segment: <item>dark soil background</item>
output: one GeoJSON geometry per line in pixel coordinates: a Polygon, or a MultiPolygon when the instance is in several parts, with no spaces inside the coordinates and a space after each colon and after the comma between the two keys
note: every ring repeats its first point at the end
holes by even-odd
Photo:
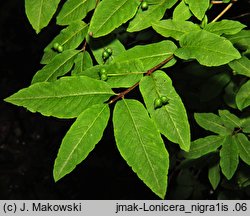
{"type": "MultiPolygon", "coordinates": [[[[23,108],[19,107],[3,102],[3,99],[22,88],[27,87],[36,71],[42,67],[39,63],[42,56],[44,48],[60,30],[52,24],[38,35],[37,35],[30,25],[25,15],[24,1],[16,0],[9,0],[0,2],[0,72],[1,76],[0,81],[0,199],[158,199],[133,172],[121,157],[115,145],[112,129],[112,127],[108,127],[102,141],[97,145],[95,149],[84,162],[79,165],[73,172],[65,177],[57,183],[54,182],[52,174],[54,160],[63,137],[73,121],[74,120],[63,120],[45,117],[39,114],[27,111],[23,108]]],[[[250,5],[249,1],[240,1],[226,14],[225,18],[235,17],[249,12],[250,5]]],[[[183,191],[179,192],[178,196],[174,196],[175,190],[169,190],[168,198],[182,199],[185,198],[185,187],[182,187],[183,191]]],[[[205,193],[199,195],[198,198],[203,199],[213,198],[208,189],[204,189],[205,193]]],[[[242,22],[248,24],[250,14],[236,18],[242,22]]],[[[218,6],[217,13],[223,9],[224,6],[218,6]]],[[[174,182],[168,188],[174,187],[174,182]]],[[[204,177],[207,182],[207,176],[204,177]]]]}

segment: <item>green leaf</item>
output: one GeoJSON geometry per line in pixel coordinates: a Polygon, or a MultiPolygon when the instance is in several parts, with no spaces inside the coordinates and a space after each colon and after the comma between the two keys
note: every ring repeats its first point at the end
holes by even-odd
{"type": "Polygon", "coordinates": [[[204,82],[205,83],[201,86],[200,97],[201,101],[209,101],[213,99],[221,94],[225,87],[231,80],[231,75],[227,72],[221,72],[223,73],[218,73],[212,76],[204,82]]]}
{"type": "Polygon", "coordinates": [[[200,29],[199,26],[193,23],[188,21],[178,20],[173,20],[169,19],[167,20],[163,20],[153,23],[153,25],[152,26],[155,31],[165,37],[171,37],[177,40],[179,40],[184,34],[195,31],[200,29]]]}
{"type": "Polygon", "coordinates": [[[164,72],[160,71],[155,71],[152,75],[143,77],[140,83],[140,92],[141,92],[147,108],[151,116],[158,128],[161,133],[168,138],[171,142],[178,143],[183,150],[188,151],[190,147],[190,130],[187,116],[185,108],[179,96],[172,85],[172,81],[164,72]],[[156,98],[163,97],[161,96],[166,96],[169,100],[168,104],[164,105],[160,108],[156,109],[154,107],[154,102],[156,98]]]}
{"type": "Polygon", "coordinates": [[[184,157],[191,159],[195,159],[215,151],[220,147],[222,143],[225,138],[224,136],[212,135],[211,135],[204,138],[201,138],[191,142],[190,151],[188,152],[183,153],[184,157]]]}
{"type": "Polygon", "coordinates": [[[74,69],[72,71],[72,75],[77,75],[81,73],[85,70],[92,67],[93,65],[92,59],[90,55],[87,51],[86,51],[79,53],[75,59],[74,63],[75,63],[74,69]]]}
{"type": "Polygon", "coordinates": [[[73,66],[75,58],[80,51],[78,50],[67,50],[60,54],[55,57],[50,63],[46,65],[40,70],[35,74],[32,80],[32,84],[39,82],[51,81],[55,81],[58,77],[65,75],[73,66]]]}
{"type": "Polygon", "coordinates": [[[226,86],[224,90],[225,92],[223,97],[225,102],[228,106],[233,108],[236,109],[237,109],[236,100],[235,102],[236,95],[239,89],[238,82],[237,84],[235,80],[231,80],[227,86],[226,86]]]}
{"type": "Polygon", "coordinates": [[[82,76],[77,77],[64,77],[54,82],[45,82],[37,83],[21,90],[9,97],[4,100],[8,102],[20,106],[26,107],[29,111],[34,112],[39,112],[46,116],[54,116],[60,118],[73,118],[78,116],[82,111],[91,106],[97,104],[101,104],[114,94],[108,85],[104,82],[96,80],[82,76]]]}
{"type": "Polygon", "coordinates": [[[205,15],[206,12],[209,7],[210,1],[211,0],[198,0],[200,1],[194,0],[185,0],[185,1],[189,6],[189,8],[191,11],[195,16],[196,17],[200,20],[202,20],[205,15]]]}
{"type": "Polygon", "coordinates": [[[214,190],[216,190],[217,187],[220,181],[220,168],[219,164],[217,164],[213,165],[213,166],[209,168],[208,173],[208,177],[211,184],[214,190]]]}
{"type": "Polygon", "coordinates": [[[34,29],[35,29],[36,33],[38,33],[40,32],[42,28],[46,27],[52,18],[57,9],[60,0],[52,0],[54,1],[48,0],[25,0],[25,10],[29,21],[34,29]]]}
{"type": "Polygon", "coordinates": [[[150,119],[146,110],[140,102],[135,100],[124,100],[117,102],[115,107],[113,116],[114,132],[117,146],[122,156],[137,175],[153,192],[163,199],[166,193],[168,169],[169,165],[169,157],[162,140],[160,134],[152,120],[150,119]]]}
{"type": "Polygon", "coordinates": [[[98,65],[90,68],[76,75],[82,75],[90,77],[96,79],[100,79],[100,72],[103,68],[107,72],[108,78],[107,82],[111,88],[118,88],[122,87],[127,88],[125,87],[130,87],[137,82],[142,78],[144,72],[143,70],[143,66],[141,61],[137,59],[133,60],[113,63],[108,65],[98,65]]]}
{"type": "Polygon", "coordinates": [[[91,50],[98,64],[109,64],[114,61],[117,57],[118,56],[125,51],[125,49],[122,43],[112,35],[112,36],[105,37],[99,38],[90,38],[89,43],[91,50]],[[112,50],[112,54],[105,63],[104,59],[103,61],[102,55],[103,51],[107,48],[113,49],[112,50]]]}
{"type": "Polygon", "coordinates": [[[60,147],[57,157],[55,161],[54,168],[53,172],[55,181],[57,181],[67,174],[71,172],[74,168],[86,158],[100,140],[103,134],[104,130],[107,125],[110,114],[108,105],[102,105],[95,105],[85,110],[80,114],[67,133],[64,138],[60,147]]]}
{"type": "Polygon", "coordinates": [[[222,147],[220,151],[220,165],[222,172],[227,179],[230,180],[233,176],[238,166],[239,161],[238,154],[238,150],[236,141],[234,137],[232,136],[229,136],[225,137],[223,144],[222,142],[222,147]]]}
{"type": "Polygon", "coordinates": [[[64,51],[65,51],[69,49],[76,49],[83,41],[87,33],[88,28],[87,24],[81,21],[72,24],[66,28],[61,31],[48,45],[44,50],[44,54],[41,61],[42,64],[48,64],[58,53],[57,51],[53,49],[54,44],[57,43],[63,46],[64,51]]]}
{"type": "Polygon", "coordinates": [[[238,92],[236,96],[236,101],[237,107],[241,110],[242,110],[250,105],[250,81],[247,81],[246,83],[242,85],[238,92]]]}
{"type": "Polygon", "coordinates": [[[135,32],[140,31],[149,27],[153,24],[151,23],[159,20],[164,16],[166,9],[171,8],[176,2],[176,0],[162,0],[158,3],[153,4],[155,5],[149,5],[148,9],[145,11],[139,10],[135,17],[131,20],[127,29],[128,32],[135,32]]]}
{"type": "Polygon", "coordinates": [[[222,135],[226,135],[231,133],[223,124],[223,122],[220,117],[212,113],[195,113],[194,116],[195,119],[198,124],[203,128],[209,131],[222,135]]]}
{"type": "Polygon", "coordinates": [[[229,20],[225,20],[227,19],[217,22],[212,22],[206,25],[204,29],[207,31],[220,35],[224,34],[231,35],[235,34],[239,32],[244,28],[247,26],[237,21],[229,20]]]}
{"type": "Polygon", "coordinates": [[[250,49],[250,30],[243,30],[238,33],[233,35],[231,35],[227,36],[228,39],[237,47],[244,50],[250,49]]]}
{"type": "Polygon", "coordinates": [[[95,11],[90,23],[89,32],[91,32],[94,38],[100,37],[106,35],[111,32],[116,28],[126,22],[130,19],[135,15],[140,2],[136,0],[102,0],[98,5],[98,6],[95,11]]]}
{"type": "Polygon", "coordinates": [[[238,117],[233,114],[232,114],[227,110],[219,110],[219,114],[220,118],[225,126],[226,127],[232,129],[230,130],[234,130],[234,128],[241,128],[241,121],[238,117]]]}
{"type": "Polygon", "coordinates": [[[176,7],[173,12],[173,20],[180,21],[184,21],[189,19],[192,15],[189,9],[188,5],[186,5],[184,1],[181,1],[176,7]]]}
{"type": "Polygon", "coordinates": [[[241,127],[243,132],[246,133],[250,133],[250,117],[246,117],[246,118],[241,119],[241,127]]]}
{"type": "Polygon", "coordinates": [[[240,133],[235,135],[238,149],[239,155],[242,160],[247,164],[250,165],[250,142],[246,136],[244,134],[240,133]]]}
{"type": "Polygon", "coordinates": [[[229,66],[233,69],[236,74],[244,75],[245,76],[250,77],[250,60],[245,56],[243,56],[239,59],[235,60],[231,62],[229,62],[229,66]]]}
{"type": "Polygon", "coordinates": [[[239,59],[241,56],[239,52],[234,48],[230,42],[224,38],[212,33],[208,32],[204,30],[199,30],[201,31],[196,31],[188,33],[182,36],[180,40],[180,44],[181,48],[177,49],[174,54],[178,57],[185,60],[192,59],[196,59],[201,64],[207,66],[217,66],[221,65],[226,64],[235,59],[239,59]]]}
{"type": "Polygon", "coordinates": [[[79,21],[86,17],[87,13],[93,9],[94,9],[96,4],[96,0],[67,0],[64,4],[60,12],[57,17],[57,24],[60,25],[68,25],[76,21],[79,21]]]}
{"type": "MultiPolygon", "coordinates": [[[[167,41],[162,41],[160,42],[147,45],[139,45],[132,48],[122,53],[118,56],[117,55],[116,62],[121,61],[132,60],[136,59],[141,60],[144,66],[144,70],[148,70],[155,66],[172,55],[175,50],[177,49],[176,45],[173,42],[165,40],[167,41]]],[[[170,66],[171,66],[177,61],[174,59],[169,62],[169,63],[165,65],[165,67],[170,66]]]]}

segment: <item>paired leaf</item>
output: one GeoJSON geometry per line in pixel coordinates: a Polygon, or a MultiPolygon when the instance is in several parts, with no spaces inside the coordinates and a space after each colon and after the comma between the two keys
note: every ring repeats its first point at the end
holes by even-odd
{"type": "Polygon", "coordinates": [[[184,155],[187,158],[191,159],[195,159],[205,155],[212,152],[216,151],[222,144],[225,138],[224,136],[212,135],[202,138],[201,138],[191,142],[190,150],[189,152],[185,152],[184,155]]]}
{"type": "Polygon", "coordinates": [[[212,22],[206,25],[204,29],[207,31],[220,35],[224,34],[231,35],[235,34],[239,32],[244,28],[247,26],[237,21],[229,20],[225,20],[227,19],[220,21],[216,22],[212,22]]]}
{"type": "Polygon", "coordinates": [[[67,0],[64,4],[60,12],[57,17],[57,24],[60,25],[68,25],[76,21],[79,21],[86,17],[87,13],[93,9],[94,9],[96,4],[96,0],[67,0]]]}
{"type": "Polygon", "coordinates": [[[78,54],[81,51],[77,50],[67,50],[60,54],[55,57],[50,63],[46,65],[40,70],[35,74],[32,80],[32,84],[39,82],[51,81],[55,81],[58,77],[65,75],[73,66],[75,58],[78,54]]]}
{"type": "Polygon", "coordinates": [[[179,96],[172,85],[172,81],[164,72],[160,71],[155,71],[152,75],[143,77],[140,83],[140,92],[141,92],[147,108],[151,116],[158,128],[161,133],[165,136],[171,141],[179,144],[181,149],[188,151],[190,147],[190,130],[187,116],[185,108],[179,96]],[[155,109],[154,104],[155,99],[166,95],[169,101],[168,103],[160,108],[155,109]]]}
{"type": "Polygon", "coordinates": [[[166,193],[168,169],[169,165],[169,157],[157,128],[153,122],[149,117],[147,112],[143,105],[139,101],[133,100],[123,100],[118,102],[115,107],[113,116],[114,132],[117,146],[122,156],[132,168],[133,170],[153,192],[163,199],[166,193]]]}
{"type": "Polygon", "coordinates": [[[229,41],[215,34],[208,32],[204,30],[199,30],[201,31],[196,31],[188,33],[182,36],[180,40],[180,44],[181,48],[177,49],[174,54],[179,58],[187,60],[192,59],[196,59],[201,64],[207,66],[217,66],[221,65],[226,64],[235,59],[239,59],[241,56],[240,54],[233,46],[229,41]]]}
{"type": "Polygon", "coordinates": [[[95,11],[90,23],[89,32],[91,32],[94,38],[100,37],[106,35],[111,32],[116,28],[126,22],[130,19],[135,15],[140,2],[136,0],[102,0],[98,5],[98,6],[95,11]]]}
{"type": "Polygon", "coordinates": [[[189,9],[188,5],[185,4],[185,1],[181,1],[176,7],[173,12],[173,20],[182,21],[188,20],[192,15],[189,9]]]}
{"type": "Polygon", "coordinates": [[[191,11],[195,16],[196,17],[200,20],[202,20],[205,15],[206,12],[209,7],[210,1],[211,0],[198,0],[200,1],[194,0],[185,0],[185,1],[189,6],[189,8],[191,11]]]}
{"type": "Polygon", "coordinates": [[[165,37],[171,37],[177,40],[179,40],[184,34],[195,31],[200,29],[201,28],[197,25],[191,22],[182,20],[176,20],[166,19],[168,20],[163,20],[153,23],[152,26],[155,31],[165,37]]]}
{"type": "Polygon", "coordinates": [[[250,105],[250,81],[247,81],[246,83],[242,85],[238,92],[236,96],[236,101],[237,107],[241,110],[242,110],[250,105]]]}
{"type": "Polygon", "coordinates": [[[149,5],[148,9],[145,11],[139,10],[134,18],[131,20],[127,29],[128,32],[133,32],[140,31],[149,27],[153,24],[151,23],[159,20],[164,16],[166,9],[170,8],[177,2],[174,0],[161,0],[160,2],[156,3],[153,5],[149,5]]]}
{"type": "Polygon", "coordinates": [[[244,75],[245,76],[250,77],[250,60],[245,56],[243,56],[239,59],[235,60],[231,62],[229,62],[229,66],[233,69],[236,74],[244,75]]]}
{"type": "Polygon", "coordinates": [[[83,41],[87,33],[88,28],[87,24],[81,21],[73,23],[71,25],[61,31],[48,45],[44,50],[44,54],[41,61],[42,64],[48,64],[58,53],[57,51],[53,49],[54,44],[57,43],[63,46],[64,51],[65,51],[69,49],[76,49],[83,41]]]}
{"type": "Polygon", "coordinates": [[[94,148],[96,144],[100,141],[104,130],[107,125],[110,114],[108,105],[100,104],[102,105],[95,105],[83,111],[77,118],[65,136],[60,147],[55,163],[53,172],[55,181],[57,181],[67,174],[71,172],[75,167],[85,159],[94,148]]]}
{"type": "Polygon", "coordinates": [[[72,71],[72,75],[77,75],[81,73],[85,70],[92,67],[93,65],[92,59],[90,55],[87,51],[86,51],[79,53],[75,59],[74,64],[75,62],[74,69],[72,71]]]}
{"type": "Polygon", "coordinates": [[[16,105],[25,107],[32,112],[39,112],[46,116],[54,116],[60,118],[73,118],[78,116],[82,111],[91,106],[97,104],[101,104],[107,100],[110,96],[114,95],[113,91],[110,88],[105,82],[99,81],[87,77],[81,76],[79,77],[64,77],[54,82],[45,82],[37,83],[21,90],[9,97],[4,100],[8,102],[16,105]]]}
{"type": "Polygon", "coordinates": [[[226,137],[225,138],[223,144],[222,142],[222,147],[220,151],[220,165],[222,172],[229,181],[233,176],[237,168],[239,161],[238,154],[238,150],[236,140],[234,136],[228,136],[226,137]]]}
{"type": "Polygon", "coordinates": [[[211,184],[214,190],[216,190],[217,187],[220,181],[220,168],[219,164],[217,164],[213,165],[213,166],[209,168],[208,173],[208,177],[211,184]]]}
{"type": "MultiPolygon", "coordinates": [[[[137,59],[143,62],[144,70],[148,70],[155,66],[172,55],[177,48],[175,44],[173,42],[169,41],[165,40],[167,41],[164,41],[147,45],[139,45],[132,48],[120,54],[115,60],[116,62],[137,59]]],[[[169,63],[165,65],[165,67],[170,66],[171,66],[177,61],[173,58],[169,63]]]]}
{"type": "Polygon", "coordinates": [[[100,73],[102,69],[106,69],[104,70],[106,71],[108,76],[108,80],[106,81],[112,88],[129,87],[130,87],[137,82],[142,78],[144,72],[143,70],[143,66],[140,60],[133,60],[129,61],[126,61],[114,63],[107,65],[98,65],[90,68],[76,75],[82,75],[90,77],[96,79],[100,79],[100,73]]]}
{"type": "Polygon", "coordinates": [[[42,28],[46,27],[52,18],[57,9],[60,0],[52,0],[54,1],[48,0],[25,0],[25,9],[27,17],[33,28],[34,30],[35,28],[36,33],[39,33],[40,32],[42,28]]]}
{"type": "Polygon", "coordinates": [[[234,136],[236,136],[235,140],[236,139],[239,154],[240,158],[247,164],[250,165],[250,142],[246,136],[244,134],[240,133],[234,136]]]}
{"type": "Polygon", "coordinates": [[[194,116],[195,119],[198,124],[203,128],[212,132],[222,135],[226,135],[231,133],[223,124],[223,122],[220,117],[212,113],[195,113],[194,116]]]}

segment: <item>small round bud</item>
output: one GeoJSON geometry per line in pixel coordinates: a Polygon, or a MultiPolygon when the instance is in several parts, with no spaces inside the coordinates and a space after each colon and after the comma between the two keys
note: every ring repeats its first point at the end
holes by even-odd
{"type": "Polygon", "coordinates": [[[104,68],[102,68],[99,73],[100,73],[100,75],[104,74],[107,75],[106,69],[104,68]]]}
{"type": "Polygon", "coordinates": [[[109,55],[110,57],[112,54],[112,49],[111,48],[107,48],[106,51],[109,55]]]}
{"type": "Polygon", "coordinates": [[[58,50],[59,45],[60,47],[59,42],[58,44],[57,42],[53,44],[53,49],[58,50]]]}
{"type": "Polygon", "coordinates": [[[154,101],[154,108],[156,109],[162,107],[162,103],[161,98],[156,98],[154,101]]]}
{"type": "Polygon", "coordinates": [[[101,76],[101,80],[106,81],[107,81],[108,77],[107,74],[102,74],[101,76]]]}
{"type": "Polygon", "coordinates": [[[168,104],[169,100],[166,96],[162,96],[161,99],[163,105],[164,105],[168,104]]]}
{"type": "Polygon", "coordinates": [[[109,53],[107,51],[103,51],[102,56],[103,60],[107,60],[109,57],[109,53]]]}
{"type": "Polygon", "coordinates": [[[144,0],[141,4],[142,11],[143,10],[147,10],[148,8],[148,3],[145,1],[144,0]]]}
{"type": "Polygon", "coordinates": [[[63,46],[59,45],[57,49],[57,50],[59,53],[63,52],[64,48],[63,50],[63,46]]]}

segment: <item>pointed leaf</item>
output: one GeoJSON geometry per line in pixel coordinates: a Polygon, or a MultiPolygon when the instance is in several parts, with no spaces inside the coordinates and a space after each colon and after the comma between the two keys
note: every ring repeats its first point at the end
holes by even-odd
{"type": "Polygon", "coordinates": [[[206,12],[209,7],[210,1],[211,0],[198,0],[200,1],[194,0],[185,0],[185,1],[189,6],[190,9],[195,16],[200,20],[202,20],[205,15],[206,12]]]}
{"type": "Polygon", "coordinates": [[[50,63],[46,65],[40,70],[35,74],[32,80],[32,84],[39,82],[51,81],[55,81],[58,77],[65,75],[73,66],[75,58],[80,51],[78,50],[68,50],[66,51],[65,51],[59,55],[56,56],[50,63]]]}
{"type": "Polygon", "coordinates": [[[176,7],[173,12],[173,20],[180,21],[184,21],[189,19],[192,15],[189,9],[188,5],[185,4],[185,1],[181,1],[176,7]]]}
{"type": "MultiPolygon", "coordinates": [[[[116,62],[121,61],[132,60],[137,59],[141,60],[144,66],[145,71],[150,69],[164,60],[172,55],[175,50],[177,49],[176,45],[173,42],[165,40],[167,41],[164,41],[147,45],[139,45],[132,48],[123,53],[118,56],[117,55],[116,62]]],[[[174,59],[164,66],[172,66],[176,61],[175,59],[174,59]]]]}
{"type": "Polygon", "coordinates": [[[250,165],[250,142],[246,136],[247,135],[245,135],[241,133],[238,134],[234,136],[236,136],[236,140],[239,154],[240,158],[247,164],[250,165]]]}
{"type": "Polygon", "coordinates": [[[220,181],[220,168],[219,164],[217,164],[213,165],[213,166],[209,168],[208,173],[208,177],[211,184],[214,190],[216,190],[217,187],[220,181]]]}
{"type": "Polygon", "coordinates": [[[160,135],[152,120],[150,119],[146,110],[140,102],[135,100],[122,100],[117,103],[114,110],[113,120],[115,137],[118,148],[122,156],[132,168],[133,170],[144,183],[156,194],[163,199],[166,192],[169,161],[168,153],[165,148],[160,135]]]}
{"type": "Polygon", "coordinates": [[[95,38],[100,37],[106,35],[111,32],[116,28],[126,22],[134,16],[136,12],[140,2],[136,0],[102,0],[98,5],[91,20],[89,30],[95,38]]]}
{"type": "Polygon", "coordinates": [[[225,20],[227,19],[217,22],[212,22],[206,25],[204,29],[207,31],[220,35],[224,34],[231,35],[235,34],[239,32],[244,28],[247,26],[237,21],[229,20],[225,20]]]}
{"type": "Polygon", "coordinates": [[[238,166],[239,161],[238,154],[238,150],[236,140],[233,136],[226,136],[222,144],[222,147],[220,151],[220,165],[222,172],[227,179],[230,180],[233,176],[238,166]]]}
{"type": "Polygon", "coordinates": [[[26,14],[33,28],[35,29],[36,33],[38,33],[40,32],[42,28],[46,27],[52,18],[57,9],[60,0],[52,0],[54,1],[48,0],[25,0],[25,8],[26,14]]]}
{"type": "Polygon", "coordinates": [[[184,157],[191,159],[195,159],[215,151],[221,146],[224,139],[224,136],[213,135],[202,138],[201,138],[191,142],[190,151],[188,152],[183,153],[184,157]]]}
{"type": "Polygon", "coordinates": [[[192,32],[200,29],[200,27],[192,22],[180,20],[173,20],[169,19],[167,20],[163,20],[153,23],[152,26],[155,31],[165,37],[171,37],[177,40],[178,40],[185,34],[189,32],[192,32]]]}
{"type": "Polygon", "coordinates": [[[139,10],[134,18],[131,20],[127,29],[128,32],[133,32],[140,31],[149,27],[153,24],[151,23],[159,20],[164,16],[166,9],[171,8],[176,2],[176,0],[162,0],[158,3],[153,4],[155,5],[150,5],[149,3],[149,6],[147,10],[143,11],[140,8],[139,10]]]}
{"type": "Polygon", "coordinates": [[[241,110],[242,110],[250,105],[250,81],[247,81],[246,83],[242,85],[238,92],[236,96],[236,101],[237,107],[241,110]]]}
{"type": "Polygon", "coordinates": [[[53,172],[55,181],[57,181],[67,174],[71,172],[75,167],[85,159],[94,148],[96,144],[100,141],[104,130],[107,125],[110,113],[109,114],[109,109],[108,105],[102,105],[95,105],[85,110],[80,114],[67,133],[64,138],[60,147],[57,157],[55,161],[54,170],[53,172]]]}
{"type": "Polygon", "coordinates": [[[191,32],[186,34],[181,37],[180,42],[181,48],[176,50],[174,54],[180,58],[187,60],[195,58],[201,64],[207,66],[217,66],[225,64],[235,59],[239,59],[241,56],[239,52],[234,48],[230,42],[224,38],[212,33],[208,32],[204,30],[199,30],[201,31],[197,31],[191,32]]]}
{"type": "Polygon", "coordinates": [[[64,51],[71,49],[76,49],[83,41],[87,33],[88,28],[87,24],[81,21],[73,23],[66,28],[61,31],[48,45],[44,50],[44,54],[41,61],[41,64],[48,64],[58,53],[57,51],[53,49],[54,44],[57,43],[63,46],[64,51]]]}
{"type": "Polygon", "coordinates": [[[164,72],[160,71],[155,71],[152,75],[143,77],[140,83],[140,92],[141,92],[147,108],[151,116],[158,128],[161,133],[168,138],[171,142],[178,143],[183,150],[188,151],[190,147],[190,130],[187,116],[185,108],[179,96],[172,85],[172,81],[164,72]],[[169,102],[165,105],[160,108],[155,109],[154,104],[155,99],[164,96],[168,98],[169,102]]]}
{"type": "Polygon", "coordinates": [[[60,25],[68,25],[76,21],[79,21],[86,17],[87,13],[93,9],[94,9],[96,4],[96,0],[67,0],[64,4],[60,12],[57,17],[57,24],[60,25]]]}
{"type": "Polygon", "coordinates": [[[92,59],[90,55],[87,51],[86,51],[79,53],[75,59],[74,64],[75,62],[74,69],[72,71],[72,75],[77,75],[81,73],[85,70],[92,67],[93,65],[92,59]]]}
{"type": "Polygon", "coordinates": [[[203,128],[212,132],[222,135],[226,135],[231,133],[231,131],[226,128],[223,124],[223,122],[220,117],[212,113],[195,113],[194,116],[195,119],[198,124],[203,128]]]}
{"type": "Polygon", "coordinates": [[[91,106],[97,104],[101,104],[107,100],[110,96],[114,95],[113,91],[110,88],[105,82],[99,81],[87,77],[81,76],[79,77],[64,77],[54,82],[43,82],[34,84],[27,88],[25,88],[5,99],[5,101],[9,102],[16,105],[25,107],[32,112],[39,112],[46,116],[54,116],[60,118],[73,118],[78,116],[82,111],[91,106]]]}
{"type": "Polygon", "coordinates": [[[245,56],[243,56],[239,59],[235,60],[231,62],[229,62],[229,66],[233,69],[236,74],[244,75],[245,76],[250,77],[250,60],[245,56]]]}
{"type": "Polygon", "coordinates": [[[219,110],[219,115],[222,121],[225,126],[225,127],[230,128],[233,132],[234,128],[241,128],[241,121],[238,117],[231,113],[227,110],[219,110]]]}

